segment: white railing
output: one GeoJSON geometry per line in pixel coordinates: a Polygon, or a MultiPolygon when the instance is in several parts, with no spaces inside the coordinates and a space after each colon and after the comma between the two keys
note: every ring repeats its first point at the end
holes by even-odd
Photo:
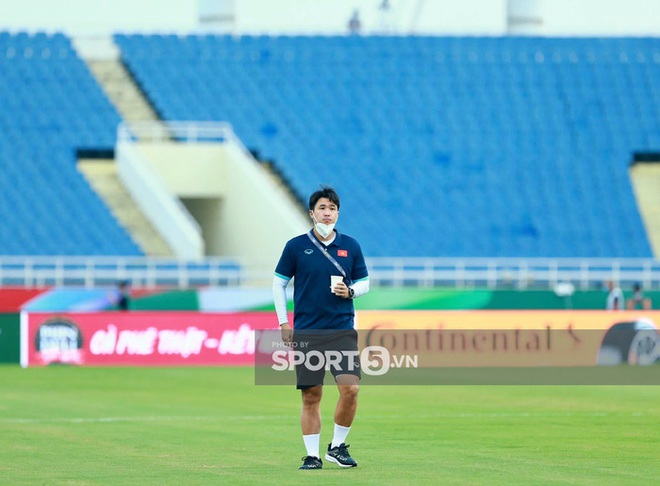
{"type": "Polygon", "coordinates": [[[153,142],[174,141],[197,142],[223,142],[229,140],[236,140],[231,124],[227,122],[204,122],[200,121],[186,122],[147,121],[143,122],[119,123],[117,133],[117,142],[134,142],[138,140],[153,142]]]}
{"type": "Polygon", "coordinates": [[[205,121],[145,121],[143,122],[119,123],[117,131],[117,143],[131,143],[139,140],[143,142],[153,142],[176,141],[195,143],[206,142],[220,143],[229,141],[236,145],[251,158],[252,155],[235,133],[232,126],[229,122],[205,121]]]}
{"type": "Polygon", "coordinates": [[[660,260],[650,259],[558,259],[536,258],[521,259],[511,258],[373,258],[369,260],[371,282],[375,285],[385,285],[402,286],[408,285],[425,286],[449,286],[461,288],[479,286],[494,288],[503,287],[524,288],[555,288],[558,284],[567,283],[581,289],[601,287],[606,280],[613,280],[625,285],[640,283],[647,289],[660,288],[660,260]]]}
{"type": "MultiPolygon", "coordinates": [[[[554,289],[559,284],[568,284],[577,289],[601,288],[605,280],[614,280],[626,286],[639,282],[646,289],[660,289],[660,259],[504,259],[472,258],[457,259],[441,258],[372,258],[367,260],[372,286],[417,286],[421,287],[444,286],[460,288],[480,287],[499,288],[535,288],[554,289]]],[[[112,285],[119,281],[128,280],[136,287],[152,288],[156,287],[189,288],[204,286],[266,286],[270,284],[275,263],[261,259],[213,258],[191,261],[162,258],[128,257],[83,257],[1,256],[0,261],[0,286],[40,287],[49,286],[77,286],[92,287],[112,285]]]]}
{"type": "Polygon", "coordinates": [[[209,258],[202,260],[187,261],[165,258],[123,257],[8,257],[0,257],[0,286],[17,286],[31,288],[49,286],[80,286],[89,288],[113,285],[120,281],[129,280],[133,286],[148,288],[162,287],[185,288],[210,285],[240,285],[243,278],[249,278],[249,272],[233,259],[217,258],[209,258]]]}

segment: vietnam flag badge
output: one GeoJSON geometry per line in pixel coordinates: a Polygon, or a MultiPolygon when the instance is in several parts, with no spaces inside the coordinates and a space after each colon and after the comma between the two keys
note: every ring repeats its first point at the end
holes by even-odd
{"type": "Polygon", "coordinates": [[[337,251],[337,255],[340,257],[348,257],[348,253],[347,250],[341,250],[341,249],[337,251]]]}

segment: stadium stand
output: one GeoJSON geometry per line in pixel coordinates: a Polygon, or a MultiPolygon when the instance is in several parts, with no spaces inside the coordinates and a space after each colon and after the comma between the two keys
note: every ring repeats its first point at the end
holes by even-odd
{"type": "Polygon", "coordinates": [[[639,214],[628,173],[633,152],[659,151],[660,145],[660,42],[657,38],[411,37],[348,37],[116,35],[124,62],[163,119],[230,121],[244,144],[265,160],[271,160],[302,201],[320,182],[334,184],[343,196],[342,230],[359,238],[369,256],[612,257],[652,257],[651,248],[639,214]]]}
{"type": "Polygon", "coordinates": [[[61,34],[50,35],[0,32],[0,183],[0,218],[2,225],[0,236],[0,255],[143,255],[142,251],[120,225],[76,168],[78,151],[113,151],[116,138],[116,128],[120,118],[83,62],[76,54],[69,39],[61,34]]]}
{"type": "MultiPolygon", "coordinates": [[[[592,38],[294,37],[117,35],[123,59],[161,116],[167,120],[228,120],[247,146],[274,164],[301,200],[322,181],[336,185],[343,197],[342,229],[359,238],[370,256],[650,257],[651,249],[641,221],[627,171],[633,152],[657,152],[660,145],[660,42],[654,38],[592,38]]],[[[0,214],[4,227],[0,235],[0,255],[138,255],[143,254],[75,168],[77,150],[113,150],[118,115],[64,35],[0,33],[0,100],[0,164],[0,214]]]]}

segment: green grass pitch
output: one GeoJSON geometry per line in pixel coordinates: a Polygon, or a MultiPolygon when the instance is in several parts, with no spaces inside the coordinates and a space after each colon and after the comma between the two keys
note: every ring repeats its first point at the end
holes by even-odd
{"type": "MultiPolygon", "coordinates": [[[[288,386],[255,386],[252,368],[112,368],[56,367],[27,369],[6,365],[0,367],[0,485],[63,485],[350,484],[457,484],[517,484],[634,485],[657,484],[660,477],[660,386],[362,386],[357,418],[347,441],[360,467],[346,470],[326,462],[322,471],[297,471],[304,450],[299,427],[300,393],[288,386]]],[[[337,395],[335,386],[327,386],[324,397],[322,443],[331,441],[332,415],[337,395]]]]}

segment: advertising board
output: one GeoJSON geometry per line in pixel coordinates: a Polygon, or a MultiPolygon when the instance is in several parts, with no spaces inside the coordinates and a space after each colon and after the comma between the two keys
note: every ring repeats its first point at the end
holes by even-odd
{"type": "MultiPolygon", "coordinates": [[[[636,372],[635,381],[640,384],[659,382],[660,336],[656,323],[660,321],[660,312],[553,311],[360,311],[357,316],[358,332],[357,344],[362,361],[363,377],[378,377],[373,383],[384,383],[383,376],[392,384],[443,383],[457,378],[456,370],[460,369],[483,382],[484,370],[495,373],[495,378],[487,382],[519,383],[520,369],[526,369],[525,380],[537,380],[537,370],[554,370],[546,383],[557,384],[569,382],[576,368],[611,367],[605,376],[601,370],[595,380],[585,374],[580,383],[611,383],[628,382],[629,374],[615,376],[614,368],[629,365],[647,365],[648,370],[636,372]],[[556,372],[560,369],[564,370],[563,378],[556,372]]],[[[292,349],[282,343],[272,312],[203,313],[193,312],[104,312],[82,313],[23,313],[21,317],[21,365],[25,367],[58,364],[108,366],[252,366],[256,364],[256,383],[261,384],[290,383],[290,377],[278,370],[291,373],[293,360],[302,360],[300,350],[292,349]]]]}
{"type": "Polygon", "coordinates": [[[227,313],[209,314],[192,312],[122,312],[68,313],[25,313],[21,314],[21,365],[25,367],[59,364],[106,366],[111,365],[143,366],[230,365],[249,365],[253,363],[255,329],[273,328],[274,317],[269,313],[227,313]]]}

